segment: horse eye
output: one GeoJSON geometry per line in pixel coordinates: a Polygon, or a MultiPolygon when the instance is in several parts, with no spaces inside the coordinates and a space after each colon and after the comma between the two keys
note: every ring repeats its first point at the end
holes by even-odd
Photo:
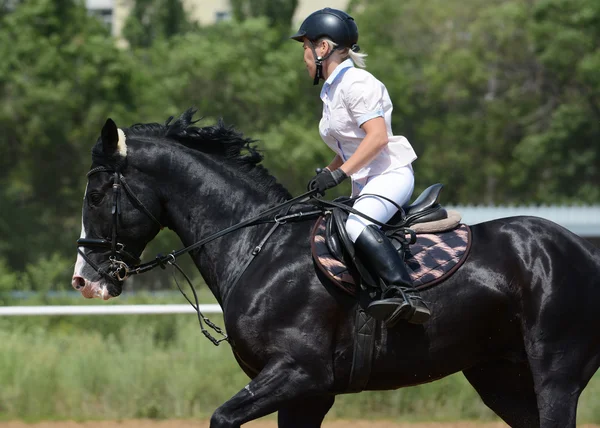
{"type": "Polygon", "coordinates": [[[99,192],[93,192],[88,194],[88,201],[92,206],[96,206],[100,204],[104,198],[104,194],[99,192]]]}

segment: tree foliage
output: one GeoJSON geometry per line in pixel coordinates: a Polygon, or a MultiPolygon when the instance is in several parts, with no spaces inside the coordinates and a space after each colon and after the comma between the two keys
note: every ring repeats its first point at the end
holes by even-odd
{"type": "Polygon", "coordinates": [[[230,2],[233,12],[234,17],[239,21],[243,21],[250,18],[258,18],[262,17],[266,18],[270,26],[278,29],[281,31],[289,31],[296,8],[298,4],[298,0],[231,0],[230,2]]]}
{"type": "Polygon", "coordinates": [[[595,104],[600,92],[594,81],[599,74],[588,71],[598,66],[598,30],[594,23],[600,17],[597,2],[584,0],[513,1],[509,0],[470,0],[461,7],[451,7],[452,2],[434,0],[427,2],[407,1],[395,7],[392,0],[383,0],[376,5],[365,7],[361,30],[368,40],[360,44],[374,48],[370,67],[388,85],[395,105],[394,130],[407,135],[417,149],[420,158],[415,164],[418,178],[427,182],[440,181],[446,183],[446,195],[455,201],[465,203],[597,202],[599,198],[600,137],[595,104]]]}
{"type": "Polygon", "coordinates": [[[118,114],[131,108],[134,98],[131,84],[133,69],[125,53],[117,49],[101,23],[87,15],[86,10],[75,1],[36,0],[20,3],[14,11],[5,15],[0,24],[0,101],[0,234],[0,248],[10,265],[22,268],[28,260],[35,259],[57,247],[63,252],[73,241],[72,230],[78,227],[81,196],[85,185],[81,178],[86,169],[91,142],[96,139],[98,127],[106,116],[118,114]]]}
{"type": "Polygon", "coordinates": [[[194,26],[187,16],[181,0],[134,0],[132,9],[126,20],[123,30],[123,35],[131,47],[136,48],[149,48],[156,40],[169,39],[174,36],[192,30],[194,26]]]}
{"type": "MultiPolygon", "coordinates": [[[[124,126],[137,122],[161,121],[195,105],[208,125],[221,117],[258,141],[268,167],[292,193],[300,193],[316,167],[326,165],[334,154],[319,139],[317,127],[321,112],[319,89],[306,74],[299,43],[284,42],[295,7],[295,2],[236,0],[232,4],[237,19],[200,28],[190,23],[179,0],[137,0],[125,29],[130,48],[120,49],[100,22],[87,14],[82,1],[25,0],[18,2],[0,1],[0,146],[0,276],[7,278],[13,269],[32,288],[40,287],[33,273],[38,268],[52,278],[52,266],[61,267],[60,257],[74,259],[73,243],[79,233],[81,200],[91,147],[108,115],[124,126]]],[[[600,203],[600,2],[593,0],[403,0],[353,0],[353,13],[360,27],[360,45],[368,54],[368,69],[386,84],[394,103],[393,130],[409,139],[420,157],[414,164],[418,191],[434,182],[444,182],[446,203],[600,203]]]]}

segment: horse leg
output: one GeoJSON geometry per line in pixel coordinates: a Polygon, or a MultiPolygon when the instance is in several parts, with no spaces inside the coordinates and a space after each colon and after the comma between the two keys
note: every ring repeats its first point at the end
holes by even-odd
{"type": "MultiPolygon", "coordinates": [[[[525,350],[532,373],[539,411],[541,428],[575,428],[578,401],[581,393],[598,368],[600,361],[600,338],[597,332],[600,321],[596,307],[596,303],[600,297],[600,283],[590,283],[584,276],[572,276],[579,271],[573,266],[557,263],[551,267],[555,278],[568,278],[570,274],[574,279],[565,286],[561,286],[549,281],[532,281],[531,290],[521,298],[524,304],[522,323],[525,350]]],[[[592,276],[592,281],[597,281],[597,277],[592,276]]]]}
{"type": "Polygon", "coordinates": [[[513,362],[502,359],[482,363],[463,371],[466,378],[476,390],[486,405],[513,428],[524,428],[539,427],[540,423],[536,395],[534,389],[532,373],[527,363],[523,362],[513,362]]]}
{"type": "MultiPolygon", "coordinates": [[[[271,361],[249,384],[216,410],[211,419],[210,428],[239,428],[242,424],[274,412],[298,399],[305,397],[321,395],[321,397],[326,394],[333,381],[333,376],[324,363],[320,361],[311,365],[300,365],[287,355],[271,361]]],[[[316,421],[318,416],[313,416],[312,420],[316,421]]],[[[322,409],[323,415],[327,412],[322,409]]],[[[299,413],[298,409],[294,411],[299,413]]]]}
{"type": "Polygon", "coordinates": [[[328,395],[320,396],[312,396],[294,400],[278,411],[278,424],[279,428],[317,428],[321,427],[322,422],[325,416],[332,406],[335,400],[334,395],[328,395]]]}
{"type": "Polygon", "coordinates": [[[587,353],[592,349],[570,341],[562,343],[560,347],[537,343],[530,346],[536,351],[528,351],[534,382],[540,416],[540,428],[576,428],[576,416],[578,401],[581,393],[597,369],[600,362],[600,355],[597,353],[591,356],[587,353]]]}

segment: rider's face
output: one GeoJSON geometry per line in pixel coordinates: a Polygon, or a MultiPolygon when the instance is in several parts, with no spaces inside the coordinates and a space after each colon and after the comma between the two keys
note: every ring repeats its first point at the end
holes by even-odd
{"type": "MultiPolygon", "coordinates": [[[[304,60],[308,73],[313,79],[316,73],[316,68],[315,59],[312,51],[310,42],[305,37],[303,46],[304,50],[304,60]]],[[[315,49],[318,56],[324,56],[327,52],[328,44],[324,41],[322,41],[316,45],[315,49]]]]}

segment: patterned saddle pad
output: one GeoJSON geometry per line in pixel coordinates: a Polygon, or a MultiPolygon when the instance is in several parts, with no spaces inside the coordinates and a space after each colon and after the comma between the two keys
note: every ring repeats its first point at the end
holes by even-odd
{"type": "MultiPolygon", "coordinates": [[[[415,286],[419,289],[428,288],[445,280],[461,266],[469,253],[471,240],[470,228],[465,223],[452,230],[433,234],[417,234],[417,242],[411,245],[405,259],[415,286]]],[[[317,267],[337,286],[351,295],[356,295],[358,287],[354,278],[347,269],[346,265],[334,257],[330,252],[325,240],[326,226],[326,217],[319,217],[313,229],[311,239],[312,254],[317,267]]]]}

